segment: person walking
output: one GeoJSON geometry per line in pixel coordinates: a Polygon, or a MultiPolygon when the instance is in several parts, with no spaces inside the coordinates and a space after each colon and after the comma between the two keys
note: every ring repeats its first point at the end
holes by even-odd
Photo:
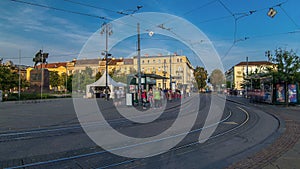
{"type": "Polygon", "coordinates": [[[153,108],[154,105],[154,101],[152,88],[150,88],[147,95],[150,106],[150,108],[153,108]]]}
{"type": "Polygon", "coordinates": [[[155,108],[159,108],[160,104],[159,106],[160,102],[159,104],[161,98],[160,93],[160,91],[159,90],[155,88],[154,91],[154,98],[155,108]]]}
{"type": "Polygon", "coordinates": [[[147,94],[145,90],[143,90],[141,95],[142,101],[143,110],[144,109],[146,109],[146,105],[147,99],[146,101],[147,94]]]}

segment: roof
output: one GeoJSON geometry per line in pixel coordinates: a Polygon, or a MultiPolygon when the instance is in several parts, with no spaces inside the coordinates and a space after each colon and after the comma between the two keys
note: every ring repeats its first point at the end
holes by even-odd
{"type": "Polygon", "coordinates": [[[248,63],[249,66],[253,65],[251,66],[256,65],[275,65],[273,63],[266,61],[249,61],[251,62],[246,63],[248,62],[241,62],[235,65],[236,66],[246,66],[248,63]]]}
{"type": "Polygon", "coordinates": [[[36,67],[39,68],[43,68],[41,67],[46,68],[57,68],[63,66],[61,67],[66,67],[67,63],[68,62],[57,62],[59,63],[55,63],[41,64],[36,67]]]}
{"type": "Polygon", "coordinates": [[[123,60],[124,64],[125,65],[132,65],[133,63],[133,59],[125,59],[123,60]]]}
{"type": "MultiPolygon", "coordinates": [[[[104,72],[102,76],[95,82],[91,84],[86,85],[87,89],[88,88],[91,86],[98,86],[102,87],[106,86],[106,73],[104,72]]],[[[107,84],[115,87],[123,87],[127,84],[121,83],[119,83],[114,80],[108,75],[107,76],[107,84]]],[[[88,89],[87,91],[89,91],[88,89]]]]}
{"type": "Polygon", "coordinates": [[[84,59],[82,60],[76,60],[76,65],[85,65],[90,64],[88,65],[93,64],[97,64],[98,65],[100,60],[102,59],[84,59]]]}

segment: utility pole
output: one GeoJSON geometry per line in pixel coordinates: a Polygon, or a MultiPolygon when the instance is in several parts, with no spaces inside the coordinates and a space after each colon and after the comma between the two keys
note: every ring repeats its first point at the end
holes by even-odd
{"type": "MultiPolygon", "coordinates": [[[[247,63],[246,67],[247,65],[246,70],[246,77],[248,81],[248,55],[246,58],[246,65],[247,63]]],[[[248,82],[246,85],[246,98],[248,98],[248,82]]]]}
{"type": "Polygon", "coordinates": [[[164,67],[163,75],[164,75],[163,84],[163,88],[165,91],[166,87],[165,77],[166,75],[166,61],[164,58],[163,68],[164,67]]]}
{"type": "Polygon", "coordinates": [[[172,74],[171,76],[172,72],[172,65],[171,67],[172,61],[172,56],[170,53],[169,57],[170,55],[170,90],[172,90],[172,74]]]}
{"type": "Polygon", "coordinates": [[[140,56],[141,58],[140,54],[141,56],[140,51],[140,25],[141,24],[137,23],[137,29],[138,37],[137,35],[138,41],[137,49],[138,57],[137,55],[138,59],[137,57],[138,71],[138,103],[141,104],[140,101],[141,103],[141,93],[142,95],[141,86],[141,63],[140,56]]]}
{"type": "Polygon", "coordinates": [[[20,102],[20,98],[21,86],[21,73],[20,69],[21,63],[21,50],[19,50],[19,67],[18,65],[19,73],[19,81],[18,90],[19,88],[18,95],[19,100],[20,102]]]}
{"type": "Polygon", "coordinates": [[[100,34],[104,34],[105,32],[106,40],[105,53],[106,69],[106,75],[105,73],[106,78],[105,91],[105,98],[108,102],[109,98],[108,93],[108,56],[112,54],[109,54],[108,51],[108,38],[112,33],[112,28],[111,24],[104,23],[102,26],[102,30],[101,30],[100,34]]]}

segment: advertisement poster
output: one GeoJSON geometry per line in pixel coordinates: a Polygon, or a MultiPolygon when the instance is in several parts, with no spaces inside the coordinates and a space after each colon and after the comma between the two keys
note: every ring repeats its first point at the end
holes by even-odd
{"type": "Polygon", "coordinates": [[[299,85],[300,87],[299,83],[297,83],[297,87],[298,97],[297,102],[298,100],[298,104],[300,104],[300,94],[299,85]]]}
{"type": "Polygon", "coordinates": [[[297,103],[297,88],[295,84],[289,84],[288,87],[288,102],[291,103],[297,103]]]}
{"type": "Polygon", "coordinates": [[[285,102],[285,95],[284,84],[276,84],[276,102],[283,103],[285,102]]]}

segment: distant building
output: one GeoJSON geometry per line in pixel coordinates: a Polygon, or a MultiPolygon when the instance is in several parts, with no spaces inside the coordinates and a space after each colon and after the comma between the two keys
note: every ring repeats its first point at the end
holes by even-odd
{"type": "Polygon", "coordinates": [[[266,68],[274,68],[275,65],[273,63],[266,61],[251,61],[249,62],[241,62],[237,64],[227,71],[225,72],[226,80],[226,81],[230,83],[230,88],[232,89],[241,90],[245,89],[243,87],[244,79],[247,75],[258,73],[262,73],[266,72],[266,68]],[[248,68],[248,73],[247,70],[247,66],[248,68]]]}
{"type": "MultiPolygon", "coordinates": [[[[188,58],[185,56],[181,56],[174,54],[176,55],[172,55],[162,56],[164,55],[156,56],[142,56],[141,59],[141,72],[144,73],[150,73],[155,74],[166,77],[169,79],[163,80],[164,79],[157,80],[156,85],[157,87],[162,88],[170,88],[170,72],[171,70],[172,83],[175,83],[176,88],[180,88],[184,87],[186,88],[191,87],[192,83],[193,75],[193,67],[190,62],[188,58]]],[[[137,57],[134,57],[133,60],[134,64],[133,68],[138,71],[137,62],[137,57]]]]}
{"type": "Polygon", "coordinates": [[[79,73],[84,70],[88,67],[92,69],[93,73],[92,71],[92,77],[93,75],[94,77],[99,70],[100,61],[101,63],[102,59],[99,58],[97,59],[86,59],[76,60],[75,63],[76,61],[72,74],[76,73],[74,72],[79,72],[79,73]]]}
{"type": "MultiPolygon", "coordinates": [[[[57,72],[60,77],[63,74],[67,74],[68,76],[74,73],[72,72],[74,69],[75,61],[71,61],[73,62],[62,62],[50,63],[44,64],[46,63],[41,64],[36,67],[38,69],[46,69],[51,72],[57,72]]],[[[35,68],[31,67],[28,67],[26,70],[26,80],[30,82],[32,81],[31,77],[31,73],[30,72],[35,68]]],[[[63,86],[58,86],[57,90],[61,91],[62,90],[65,88],[65,85],[61,85],[63,86]]],[[[51,86],[50,85],[50,90],[54,89],[51,86]]]]}

